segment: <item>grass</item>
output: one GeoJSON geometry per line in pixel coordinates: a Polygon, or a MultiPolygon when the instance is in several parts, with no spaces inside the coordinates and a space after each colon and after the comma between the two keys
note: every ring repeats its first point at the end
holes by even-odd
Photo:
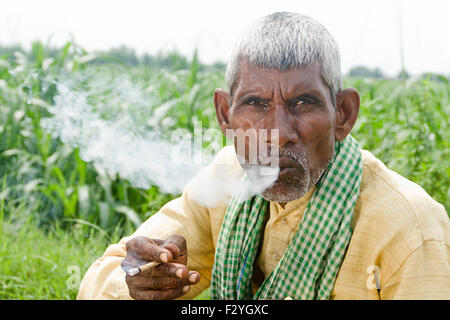
{"type": "MultiPolygon", "coordinates": [[[[195,56],[186,64],[186,58],[172,54],[169,67],[129,66],[113,59],[100,65],[94,64],[88,52],[70,42],[61,48],[49,50],[39,43],[34,44],[31,51],[26,53],[18,51],[0,55],[0,299],[74,299],[76,295],[76,271],[81,277],[93,261],[101,255],[109,244],[133,232],[137,225],[136,218],[142,222],[178,194],[164,194],[155,186],[146,190],[133,187],[129,182],[117,175],[109,175],[93,164],[82,161],[78,149],[70,147],[44,130],[41,125],[42,120],[50,115],[48,109],[54,102],[56,88],[48,79],[58,81],[63,75],[71,77],[88,73],[113,78],[126,74],[136,86],[141,86],[149,92],[154,106],[170,106],[162,118],[155,119],[154,109],[137,117],[136,129],[149,127],[166,133],[182,127],[193,132],[193,119],[202,121],[203,128],[217,128],[212,101],[213,90],[217,87],[225,87],[223,68],[202,66],[195,56]]],[[[358,120],[352,133],[364,148],[369,150],[390,168],[420,185],[435,199],[448,209],[450,205],[450,179],[449,152],[450,134],[448,118],[450,111],[450,86],[447,78],[438,76],[406,80],[346,78],[344,86],[357,88],[361,97],[361,107],[358,120]]],[[[114,91],[96,94],[92,87],[85,87],[94,93],[89,99],[99,106],[105,98],[114,99],[114,91]]],[[[207,292],[198,298],[208,298],[207,292]]]]}
{"type": "Polygon", "coordinates": [[[19,299],[60,300],[75,299],[78,291],[78,286],[82,276],[96,259],[103,254],[106,247],[111,241],[115,242],[118,238],[114,236],[109,236],[97,230],[74,223],[70,229],[64,230],[55,225],[47,232],[39,228],[32,219],[25,219],[21,221],[14,221],[10,219],[3,219],[0,223],[0,299],[19,299]]]}

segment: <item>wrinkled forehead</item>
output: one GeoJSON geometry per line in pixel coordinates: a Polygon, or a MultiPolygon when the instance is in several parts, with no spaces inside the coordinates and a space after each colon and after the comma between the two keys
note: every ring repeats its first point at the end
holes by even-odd
{"type": "Polygon", "coordinates": [[[326,94],[330,92],[321,75],[320,63],[316,62],[301,66],[285,70],[281,70],[256,66],[252,65],[246,60],[241,60],[239,67],[239,73],[231,93],[234,99],[250,92],[269,95],[279,91],[288,96],[299,91],[311,90],[320,91],[326,94]]]}

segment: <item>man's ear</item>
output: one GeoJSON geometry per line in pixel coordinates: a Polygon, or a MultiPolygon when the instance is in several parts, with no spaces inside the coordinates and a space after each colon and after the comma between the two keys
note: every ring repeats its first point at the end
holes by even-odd
{"type": "Polygon", "coordinates": [[[360,101],[359,92],[355,89],[351,88],[340,91],[337,95],[336,100],[336,124],[335,137],[338,141],[342,141],[351,131],[357,119],[358,113],[359,113],[360,101]]]}
{"type": "Polygon", "coordinates": [[[229,93],[221,89],[216,89],[214,92],[214,103],[216,112],[216,116],[217,120],[222,132],[226,137],[226,130],[231,129],[230,120],[230,109],[231,109],[229,93]]]}

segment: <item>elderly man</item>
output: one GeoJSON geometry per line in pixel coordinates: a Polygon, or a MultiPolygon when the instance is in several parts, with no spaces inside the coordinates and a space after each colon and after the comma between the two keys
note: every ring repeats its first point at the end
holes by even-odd
{"type": "MultiPolygon", "coordinates": [[[[276,145],[280,171],[275,182],[261,193],[241,203],[235,195],[209,209],[193,199],[194,186],[188,183],[181,197],[168,203],[138,228],[134,234],[108,247],[104,255],[91,266],[81,284],[78,299],[191,299],[210,286],[212,299],[450,299],[449,240],[449,219],[443,206],[432,199],[422,188],[387,168],[368,151],[360,149],[350,133],[359,111],[359,95],[355,89],[342,89],[339,52],[335,41],[323,26],[311,18],[296,14],[282,12],[264,17],[244,33],[235,50],[227,70],[227,91],[216,89],[214,97],[217,119],[222,131],[255,129],[278,130],[278,141],[266,139],[269,146],[276,145]],[[123,272],[152,261],[157,262],[157,266],[132,276],[123,272]]],[[[240,170],[248,170],[248,154],[237,154],[237,149],[230,146],[222,149],[204,174],[225,176],[240,170]]]]}

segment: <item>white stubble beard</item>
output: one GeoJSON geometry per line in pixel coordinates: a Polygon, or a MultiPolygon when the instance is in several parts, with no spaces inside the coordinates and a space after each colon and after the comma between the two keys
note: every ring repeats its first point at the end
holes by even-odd
{"type": "Polygon", "coordinates": [[[303,170],[304,174],[300,179],[296,180],[297,183],[286,193],[275,192],[273,187],[270,188],[261,193],[261,194],[266,200],[281,203],[286,203],[300,198],[306,194],[312,187],[316,185],[329,165],[333,158],[333,154],[330,155],[326,161],[315,170],[312,173],[309,168],[309,163],[305,157],[292,153],[290,153],[291,157],[298,163],[303,170]]]}

